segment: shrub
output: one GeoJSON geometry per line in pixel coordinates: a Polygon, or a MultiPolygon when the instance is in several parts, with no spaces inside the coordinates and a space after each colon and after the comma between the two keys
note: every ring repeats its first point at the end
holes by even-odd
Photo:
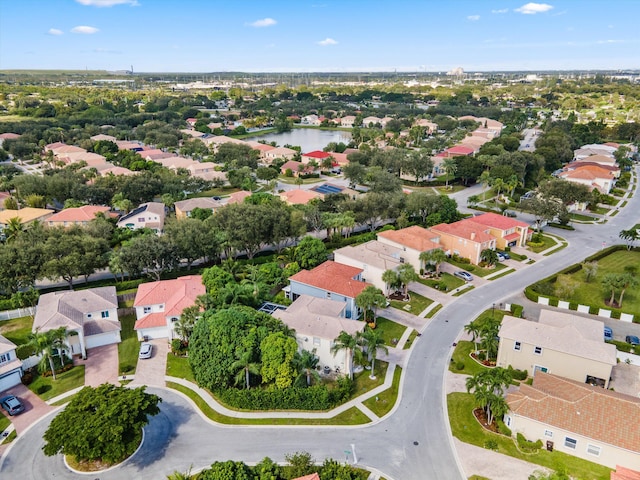
{"type": "Polygon", "coordinates": [[[513,379],[521,381],[525,380],[528,376],[528,374],[527,370],[522,371],[524,370],[514,369],[510,364],[508,368],[508,369],[511,374],[513,378],[513,379]]]}
{"type": "Polygon", "coordinates": [[[490,450],[498,450],[498,444],[496,440],[490,439],[492,440],[487,440],[484,445],[486,446],[484,447],[490,450]]]}
{"type": "Polygon", "coordinates": [[[524,308],[522,305],[516,304],[511,304],[510,311],[511,312],[513,316],[520,318],[522,317],[522,315],[524,308]]]}
{"type": "Polygon", "coordinates": [[[23,360],[28,358],[33,355],[34,355],[35,351],[33,347],[29,345],[25,344],[21,344],[23,345],[19,345],[16,349],[16,355],[18,359],[23,360]]]}
{"type": "Polygon", "coordinates": [[[178,355],[182,356],[183,355],[187,352],[188,348],[188,342],[182,340],[178,338],[176,338],[171,341],[171,350],[174,355],[178,355]]]}
{"type": "Polygon", "coordinates": [[[521,450],[526,453],[534,453],[541,449],[543,445],[541,439],[534,442],[527,440],[521,433],[517,433],[516,437],[518,445],[521,450]]]}
{"type": "Polygon", "coordinates": [[[460,361],[458,362],[457,362],[455,366],[456,370],[460,371],[464,370],[465,366],[464,362],[460,361]]]}
{"type": "Polygon", "coordinates": [[[510,437],[512,436],[512,431],[505,424],[502,420],[498,419],[496,421],[497,428],[499,432],[503,435],[510,437]]]}

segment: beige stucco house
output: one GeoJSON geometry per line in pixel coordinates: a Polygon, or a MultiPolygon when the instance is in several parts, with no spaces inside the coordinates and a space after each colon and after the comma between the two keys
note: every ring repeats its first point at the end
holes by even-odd
{"type": "Polygon", "coordinates": [[[347,246],[334,251],[334,258],[335,262],[357,268],[362,269],[362,280],[370,283],[387,294],[387,286],[382,279],[383,273],[387,270],[395,270],[401,264],[405,262],[404,252],[400,249],[376,240],[355,246],[347,246]]]}
{"type": "Polygon", "coordinates": [[[498,366],[506,368],[510,365],[517,369],[529,371],[530,376],[542,371],[574,380],[580,382],[594,384],[607,388],[609,384],[612,368],[616,363],[616,346],[604,342],[604,328],[602,322],[570,314],[548,310],[541,310],[538,322],[507,316],[503,318],[499,334],[500,340],[497,361],[498,366]]]}
{"type": "Polygon", "coordinates": [[[157,202],[148,202],[141,205],[127,214],[123,216],[118,220],[117,225],[120,228],[127,228],[131,230],[135,230],[143,228],[149,228],[159,235],[163,232],[165,217],[165,204],[157,202]]]}
{"type": "Polygon", "coordinates": [[[480,263],[481,252],[486,249],[495,249],[497,244],[495,237],[490,234],[490,230],[487,226],[474,222],[470,219],[465,219],[449,224],[440,224],[430,227],[431,231],[440,238],[439,242],[444,250],[450,255],[457,255],[464,258],[468,258],[472,264],[476,265],[480,263]]]}
{"type": "Polygon", "coordinates": [[[411,264],[417,272],[424,267],[419,259],[420,253],[442,248],[439,242],[439,236],[429,230],[419,226],[412,226],[398,230],[389,230],[381,232],[377,235],[378,242],[380,242],[402,250],[406,262],[411,264]]]}
{"type": "Polygon", "coordinates": [[[637,468],[640,464],[640,414],[640,398],[630,396],[545,373],[540,373],[534,378],[532,386],[522,383],[517,391],[507,395],[506,400],[510,410],[504,417],[505,423],[512,431],[514,435],[520,433],[532,441],[541,440],[546,448],[555,450],[612,468],[618,466],[637,468]]]}

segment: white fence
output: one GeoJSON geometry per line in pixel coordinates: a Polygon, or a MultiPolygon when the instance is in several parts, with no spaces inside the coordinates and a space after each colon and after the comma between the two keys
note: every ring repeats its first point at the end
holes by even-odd
{"type": "Polygon", "coordinates": [[[29,315],[34,316],[36,311],[36,307],[31,307],[27,308],[23,308],[12,310],[0,311],[0,321],[4,321],[22,317],[29,316],[29,315]]]}

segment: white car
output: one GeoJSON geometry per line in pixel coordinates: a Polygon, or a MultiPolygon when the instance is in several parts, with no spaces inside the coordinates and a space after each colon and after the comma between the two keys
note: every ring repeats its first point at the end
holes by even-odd
{"type": "Polygon", "coordinates": [[[473,276],[467,272],[465,271],[456,271],[453,275],[459,278],[460,278],[466,282],[474,281],[473,280],[473,276]]]}
{"type": "Polygon", "coordinates": [[[151,357],[153,348],[153,345],[145,342],[141,344],[139,354],[139,358],[142,359],[147,359],[151,357]]]}

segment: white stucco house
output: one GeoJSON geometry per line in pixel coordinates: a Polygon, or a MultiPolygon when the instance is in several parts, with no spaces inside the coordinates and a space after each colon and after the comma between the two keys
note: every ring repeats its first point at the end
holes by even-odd
{"type": "Polygon", "coordinates": [[[157,202],[149,202],[141,205],[119,219],[116,225],[120,228],[127,228],[131,230],[135,230],[143,228],[149,228],[158,234],[162,234],[166,214],[164,204],[157,202]]]}
{"type": "Polygon", "coordinates": [[[22,373],[22,362],[17,358],[16,351],[17,346],[0,334],[0,392],[1,392],[21,383],[22,373]]]}
{"type": "Polygon", "coordinates": [[[61,291],[49,293],[40,296],[38,303],[33,325],[33,332],[45,332],[63,327],[67,329],[67,343],[71,348],[71,355],[79,354],[85,359],[88,349],[100,346],[117,343],[121,341],[120,331],[121,325],[118,319],[118,304],[115,286],[110,286],[74,291],[61,291]]]}

